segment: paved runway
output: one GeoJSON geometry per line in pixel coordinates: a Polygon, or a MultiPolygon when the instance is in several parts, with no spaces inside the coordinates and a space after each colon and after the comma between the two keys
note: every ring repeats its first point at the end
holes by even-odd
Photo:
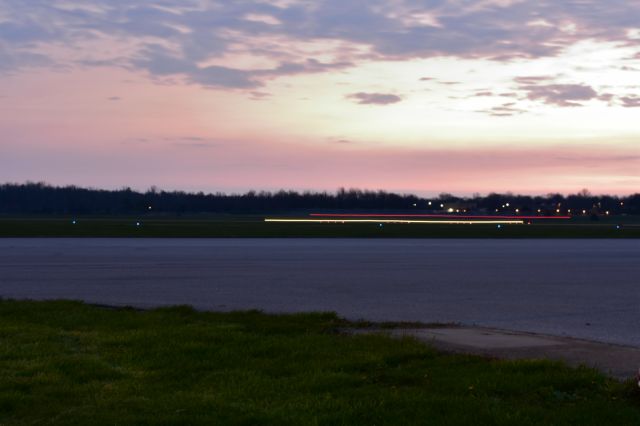
{"type": "Polygon", "coordinates": [[[224,310],[257,308],[270,312],[333,311],[352,319],[450,322],[561,335],[640,346],[640,240],[525,240],[349,239],[0,239],[0,297],[41,299],[62,298],[79,299],[95,303],[149,307],[162,305],[189,304],[201,309],[224,310]]]}

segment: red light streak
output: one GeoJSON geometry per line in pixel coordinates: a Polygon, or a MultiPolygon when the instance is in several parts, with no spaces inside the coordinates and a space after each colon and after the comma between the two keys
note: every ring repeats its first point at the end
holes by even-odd
{"type": "Polygon", "coordinates": [[[418,219],[414,220],[406,219],[386,219],[382,218],[368,219],[361,218],[359,219],[354,218],[338,219],[333,218],[315,219],[280,218],[264,218],[265,222],[300,223],[339,223],[343,224],[348,223],[362,223],[413,224],[438,224],[461,225],[484,224],[515,225],[520,225],[524,224],[524,220],[467,220],[459,219],[439,220],[418,219]]]}
{"type": "Polygon", "coordinates": [[[502,215],[457,215],[451,214],[447,215],[443,214],[364,214],[334,214],[312,213],[308,216],[317,217],[358,217],[381,218],[398,218],[419,217],[424,218],[471,219],[522,219],[526,219],[530,220],[537,219],[571,219],[571,216],[544,216],[502,215]]]}

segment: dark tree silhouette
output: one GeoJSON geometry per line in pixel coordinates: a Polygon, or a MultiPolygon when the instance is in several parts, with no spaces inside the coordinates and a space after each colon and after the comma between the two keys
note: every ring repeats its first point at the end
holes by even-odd
{"type": "Polygon", "coordinates": [[[570,210],[572,214],[592,215],[609,214],[640,214],[640,194],[623,197],[604,195],[596,196],[584,190],[574,195],[549,194],[545,196],[529,196],[492,193],[486,196],[459,197],[446,193],[429,199],[409,194],[398,194],[382,191],[368,191],[356,189],[339,189],[336,193],[281,191],[276,192],[252,191],[243,194],[167,192],[154,187],[145,192],[138,192],[128,188],[116,190],[103,190],[73,186],[57,187],[42,183],[0,184],[0,215],[118,215],[147,213],[187,214],[208,213],[254,213],[307,211],[316,210],[321,212],[346,210],[411,212],[450,209],[469,212],[514,212],[516,208],[522,213],[537,213],[556,214],[558,209],[565,213],[570,210]]]}

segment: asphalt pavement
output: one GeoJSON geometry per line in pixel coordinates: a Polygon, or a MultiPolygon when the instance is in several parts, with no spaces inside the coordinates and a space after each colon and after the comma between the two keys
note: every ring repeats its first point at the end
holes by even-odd
{"type": "Polygon", "coordinates": [[[180,304],[211,310],[259,309],[269,312],[334,311],[347,318],[380,321],[413,321],[462,324],[573,337],[640,347],[640,240],[523,239],[519,240],[462,239],[52,239],[0,239],[0,297],[27,299],[77,299],[92,303],[149,307],[180,304]]]}

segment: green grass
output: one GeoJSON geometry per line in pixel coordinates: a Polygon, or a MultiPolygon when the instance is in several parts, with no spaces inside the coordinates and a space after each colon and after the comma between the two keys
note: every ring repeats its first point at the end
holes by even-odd
{"type": "Polygon", "coordinates": [[[385,224],[381,227],[374,223],[329,224],[315,223],[265,223],[262,216],[225,216],[205,218],[166,218],[150,217],[77,218],[77,224],[72,224],[71,218],[0,218],[0,237],[339,237],[376,238],[380,237],[411,238],[640,238],[640,222],[635,218],[626,217],[610,218],[597,222],[592,222],[579,218],[559,223],[535,222],[531,225],[506,225],[498,229],[496,225],[435,225],[413,224],[385,224]],[[618,222],[623,224],[622,229],[615,229],[618,222]],[[135,226],[139,220],[142,226],[135,226]]]}
{"type": "Polygon", "coordinates": [[[105,309],[74,302],[34,302],[0,301],[0,425],[45,424],[86,425],[118,424],[343,425],[427,424],[432,425],[530,425],[551,424],[610,425],[640,424],[640,400],[633,384],[612,381],[589,369],[571,369],[560,364],[546,361],[500,361],[468,356],[442,354],[412,339],[395,340],[379,335],[348,335],[337,331],[349,324],[332,314],[266,315],[258,312],[205,313],[182,307],[146,311],[105,309]]]}

